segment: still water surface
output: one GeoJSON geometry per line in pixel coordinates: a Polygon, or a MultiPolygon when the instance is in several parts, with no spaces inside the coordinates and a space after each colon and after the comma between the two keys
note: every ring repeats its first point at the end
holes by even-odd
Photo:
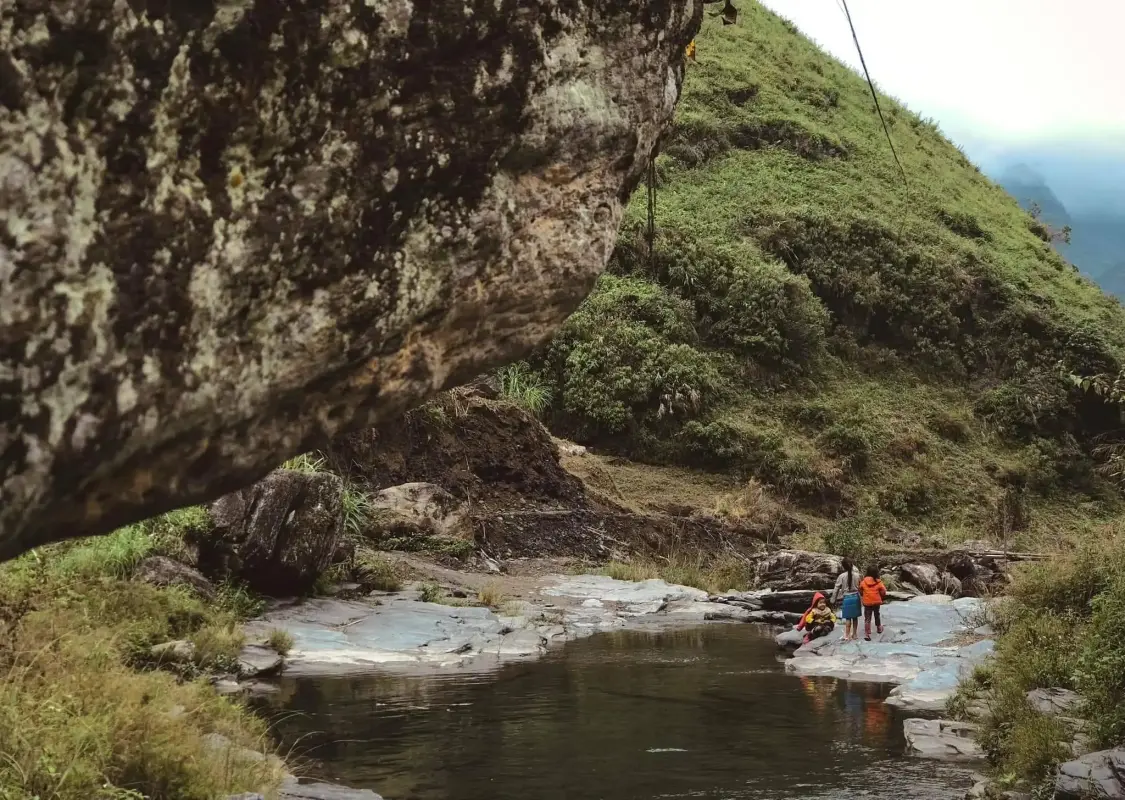
{"type": "Polygon", "coordinates": [[[645,800],[652,798],[700,798],[706,800],[840,800],[862,798],[931,800],[959,798],[972,783],[969,770],[902,757],[901,718],[882,702],[888,687],[823,679],[804,679],[785,674],[768,631],[751,625],[714,625],[686,630],[608,633],[572,643],[539,661],[507,666],[498,673],[415,678],[382,675],[357,678],[287,679],[270,706],[282,744],[309,759],[309,771],[323,778],[381,793],[388,800],[496,800],[500,799],[645,800]]]}

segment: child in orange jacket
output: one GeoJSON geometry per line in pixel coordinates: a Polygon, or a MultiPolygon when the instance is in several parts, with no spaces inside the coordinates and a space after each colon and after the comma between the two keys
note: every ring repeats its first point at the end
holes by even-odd
{"type": "Polygon", "coordinates": [[[887,593],[886,585],[880,580],[878,567],[872,566],[867,571],[866,577],[860,582],[860,595],[864,611],[865,637],[866,642],[871,640],[871,623],[873,617],[879,634],[883,634],[883,628],[881,620],[881,608],[887,593]]]}

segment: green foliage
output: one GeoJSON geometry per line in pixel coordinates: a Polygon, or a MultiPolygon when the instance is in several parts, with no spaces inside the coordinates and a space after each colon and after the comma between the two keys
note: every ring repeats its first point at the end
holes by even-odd
{"type": "Polygon", "coordinates": [[[281,467],[283,469],[314,474],[326,471],[326,460],[316,452],[311,452],[298,455],[284,462],[281,467]]]}
{"type": "Polygon", "coordinates": [[[1111,575],[1108,586],[1092,600],[1092,615],[1086,630],[1075,671],[1075,687],[1087,701],[1085,712],[1095,726],[1094,735],[1097,741],[1106,745],[1115,745],[1125,741],[1125,569],[1111,575]]]}
{"type": "Polygon", "coordinates": [[[941,489],[932,476],[916,470],[904,470],[887,485],[882,488],[879,494],[879,503],[882,508],[902,518],[916,518],[931,514],[939,508],[941,501],[941,489]]]}
{"type": "Polygon", "coordinates": [[[370,496],[365,492],[350,484],[346,484],[341,498],[344,521],[344,531],[351,536],[357,536],[362,534],[367,528],[371,520],[373,511],[370,496]]]}
{"type": "Polygon", "coordinates": [[[857,566],[867,562],[873,554],[877,540],[889,526],[890,521],[886,514],[878,509],[866,508],[854,515],[836,521],[822,535],[824,547],[829,552],[850,558],[857,566]]]}
{"type": "Polygon", "coordinates": [[[844,460],[850,470],[860,472],[867,468],[873,450],[877,443],[875,435],[861,424],[840,422],[832,425],[825,429],[819,438],[822,446],[827,452],[844,460]]]}
{"type": "Polygon", "coordinates": [[[541,415],[550,405],[552,395],[551,390],[543,381],[540,375],[525,362],[518,362],[501,368],[498,372],[501,395],[510,402],[520,406],[535,416],[541,415]]]}
{"type": "Polygon", "coordinates": [[[0,754],[0,796],[30,800],[35,797],[62,800],[149,798],[156,800],[204,800],[249,791],[272,791],[280,782],[283,765],[279,759],[232,763],[208,749],[205,735],[219,732],[239,746],[270,751],[265,723],[246,709],[217,696],[212,688],[160,670],[136,671],[135,666],[150,666],[152,645],[183,638],[195,643],[194,660],[206,666],[232,666],[242,640],[236,616],[180,587],[161,588],[125,579],[137,561],[163,539],[204,520],[198,511],[185,511],[118,531],[108,536],[40,548],[0,567],[0,754]]]}
{"type": "Polygon", "coordinates": [[[266,640],[266,645],[274,650],[280,655],[284,657],[290,652],[294,644],[293,636],[287,631],[275,628],[270,631],[266,640]]]}
{"type": "Polygon", "coordinates": [[[638,459],[755,476],[773,494],[826,517],[811,523],[818,530],[857,505],[880,505],[901,525],[953,541],[1001,533],[1011,546],[1070,539],[1075,526],[1120,513],[1108,484],[1092,470],[1094,447],[1103,440],[1106,478],[1125,476],[1125,446],[1099,438],[1122,426],[1112,402],[1072,384],[1067,374],[1116,376],[1125,342],[1125,313],[1027,229],[1027,215],[927,121],[888,97],[882,101],[908,181],[898,174],[864,81],[755,2],[748,0],[735,27],[707,20],[697,40],[700,60],[689,66],[676,122],[657,161],[656,236],[652,254],[646,244],[647,192],[639,191],[631,200],[608,272],[537,363],[555,400],[547,420],[560,434],[638,459]]]}
{"type": "Polygon", "coordinates": [[[1058,687],[1077,690],[1086,702],[1079,710],[1090,722],[1095,745],[1117,745],[1125,735],[1125,550],[1120,534],[1110,530],[1090,539],[1071,556],[1024,568],[1015,575],[1008,601],[1001,606],[995,621],[1000,633],[992,662],[959,691],[965,706],[970,697],[982,697],[987,709],[980,732],[981,743],[1001,772],[1035,785],[1045,778],[1057,763],[1070,757],[1067,746],[1074,734],[1061,720],[1044,716],[1030,707],[1025,696],[1030,689],[1058,687]]]}
{"type": "Polygon", "coordinates": [[[444,596],[444,592],[438,584],[434,583],[425,583],[420,588],[420,600],[424,602],[433,603],[440,603],[444,596]]]}
{"type": "Polygon", "coordinates": [[[559,386],[562,409],[589,430],[615,434],[641,421],[654,422],[665,417],[691,417],[699,414],[722,397],[727,386],[721,367],[726,362],[697,348],[697,337],[692,324],[690,307],[658,286],[642,280],[603,275],[596,291],[568,321],[547,356],[559,386]]]}
{"type": "Polygon", "coordinates": [[[357,548],[352,567],[352,577],[357,582],[367,591],[384,591],[391,592],[400,590],[402,586],[402,581],[392,562],[385,557],[367,548],[357,548]]]}

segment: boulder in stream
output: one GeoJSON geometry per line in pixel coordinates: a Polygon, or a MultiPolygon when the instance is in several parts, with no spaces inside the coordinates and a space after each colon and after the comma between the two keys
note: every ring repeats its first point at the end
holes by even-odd
{"type": "Polygon", "coordinates": [[[986,755],[973,738],[976,730],[975,726],[970,723],[933,719],[910,718],[904,721],[904,733],[908,754],[918,757],[953,762],[968,762],[983,761],[986,755]]]}

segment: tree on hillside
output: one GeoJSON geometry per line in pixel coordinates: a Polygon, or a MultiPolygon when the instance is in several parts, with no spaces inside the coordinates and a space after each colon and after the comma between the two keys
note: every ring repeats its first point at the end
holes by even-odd
{"type": "Polygon", "coordinates": [[[1038,227],[1033,227],[1034,232],[1049,243],[1060,242],[1070,245],[1072,228],[1069,224],[1057,229],[1042,218],[1042,207],[1034,201],[1029,204],[1028,212],[1038,227]]]}

